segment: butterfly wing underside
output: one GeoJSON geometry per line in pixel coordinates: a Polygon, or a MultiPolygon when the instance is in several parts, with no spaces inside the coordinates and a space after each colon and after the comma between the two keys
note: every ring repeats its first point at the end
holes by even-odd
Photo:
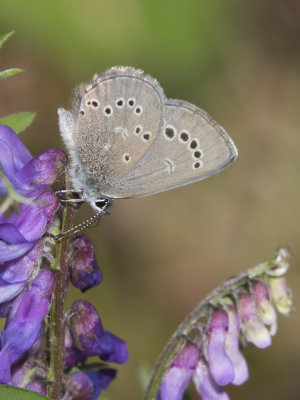
{"type": "Polygon", "coordinates": [[[73,159],[73,181],[91,197],[118,197],[117,194],[120,190],[120,181],[122,176],[129,172],[151,146],[161,128],[163,121],[162,109],[165,98],[162,90],[157,81],[138,70],[128,67],[113,67],[100,77],[96,76],[91,84],[82,87],[74,101],[73,116],[72,143],[68,147],[73,149],[71,155],[73,159]]]}
{"type": "Polygon", "coordinates": [[[206,112],[189,103],[175,100],[169,100],[164,106],[164,123],[159,133],[156,137],[152,145],[134,167],[122,179],[126,184],[126,192],[123,197],[134,197],[147,195],[184,185],[201,180],[220,171],[237,158],[237,150],[233,142],[225,130],[210,118],[206,112]]]}

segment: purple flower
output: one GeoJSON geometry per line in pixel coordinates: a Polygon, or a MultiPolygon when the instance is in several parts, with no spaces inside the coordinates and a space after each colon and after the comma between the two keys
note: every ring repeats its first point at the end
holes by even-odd
{"type": "Polygon", "coordinates": [[[252,293],[256,308],[256,312],[262,322],[269,327],[269,330],[272,336],[277,332],[277,319],[276,310],[273,304],[270,291],[267,285],[263,282],[259,280],[252,280],[251,285],[252,293]]]}
{"type": "Polygon", "coordinates": [[[84,400],[94,400],[98,398],[100,394],[102,389],[106,389],[111,381],[115,378],[116,374],[116,369],[103,368],[96,371],[86,371],[77,373],[72,375],[67,382],[66,387],[66,391],[64,396],[62,400],[73,400],[77,399],[84,400]]]}
{"type": "Polygon", "coordinates": [[[34,380],[30,382],[29,382],[27,386],[25,387],[27,390],[34,391],[43,395],[46,396],[47,392],[47,386],[45,382],[37,381],[38,380],[34,380]]]}
{"type": "MultiPolygon", "coordinates": [[[[0,262],[15,260],[21,257],[33,248],[42,235],[49,227],[58,206],[58,200],[54,195],[48,185],[53,182],[66,163],[66,157],[64,153],[57,149],[52,149],[45,152],[34,158],[32,157],[27,149],[16,134],[8,126],[0,126],[0,165],[3,171],[13,186],[15,190],[32,200],[32,204],[22,204],[20,205],[18,214],[12,213],[7,217],[0,215],[0,262]]],[[[7,193],[6,185],[0,179],[0,195],[4,197],[7,193]]]]}
{"type": "Polygon", "coordinates": [[[43,320],[49,309],[54,281],[53,272],[43,268],[32,282],[29,288],[16,298],[7,316],[5,327],[0,339],[0,383],[8,383],[11,379],[11,367],[15,362],[19,360],[22,355],[31,348],[38,338],[42,327],[43,320]]]}
{"type": "Polygon", "coordinates": [[[155,400],[181,400],[184,393],[194,374],[195,370],[197,366],[200,353],[198,346],[192,342],[188,342],[179,353],[173,361],[166,374],[164,378],[158,394],[155,398],[155,400]]]}
{"type": "MultiPolygon", "coordinates": [[[[58,200],[49,186],[64,167],[66,160],[66,156],[62,151],[55,149],[49,150],[33,158],[18,136],[8,126],[0,126],[0,166],[13,186],[15,190],[24,195],[33,202],[29,204],[20,204],[18,214],[12,212],[9,216],[0,215],[0,262],[3,263],[0,267],[0,316],[6,315],[9,302],[22,292],[30,278],[38,266],[42,255],[42,244],[40,240],[42,236],[50,227],[59,204],[58,200]]],[[[6,195],[6,187],[0,178],[0,195],[6,195]]]]}
{"type": "Polygon", "coordinates": [[[65,342],[64,361],[64,365],[68,368],[72,367],[78,364],[79,363],[85,363],[87,356],[86,356],[76,347],[72,334],[68,325],[66,325],[65,336],[65,342]]]}
{"type": "Polygon", "coordinates": [[[214,380],[212,376],[208,366],[203,358],[201,358],[198,363],[195,373],[194,378],[194,383],[197,390],[200,395],[202,400],[230,400],[228,395],[214,380]]]}
{"type": "Polygon", "coordinates": [[[67,388],[66,392],[63,398],[63,400],[74,400],[72,399],[90,400],[93,394],[94,390],[94,385],[92,380],[84,373],[82,371],[71,376],[68,381],[66,386],[67,388]]]}
{"type": "Polygon", "coordinates": [[[14,260],[8,261],[0,266],[0,303],[6,302],[12,299],[16,296],[22,291],[28,280],[37,266],[42,250],[40,241],[32,249],[24,255],[14,260]]]}
{"type": "MultiPolygon", "coordinates": [[[[65,153],[57,149],[51,149],[41,154],[37,157],[33,158],[28,150],[13,130],[7,126],[3,125],[0,128],[0,165],[5,174],[18,193],[31,197],[37,189],[39,185],[52,184],[56,178],[58,174],[66,164],[66,157],[65,153]]],[[[5,184],[0,179],[0,196],[5,196],[7,192],[5,184]]]]}
{"type": "Polygon", "coordinates": [[[162,378],[155,400],[181,400],[188,385],[192,378],[197,391],[203,400],[230,400],[228,395],[222,387],[228,384],[240,385],[249,379],[249,375],[247,363],[240,349],[240,338],[244,339],[242,343],[246,345],[245,339],[259,348],[264,348],[271,344],[272,327],[276,324],[276,316],[272,302],[284,313],[289,312],[291,305],[291,293],[283,277],[269,277],[270,289],[263,281],[249,280],[248,292],[245,287],[234,293],[234,296],[226,296],[219,304],[219,308],[215,308],[208,319],[205,332],[199,324],[199,336],[195,336],[194,342],[188,341],[186,346],[178,352],[162,378]]]}
{"type": "Polygon", "coordinates": [[[269,331],[263,323],[258,317],[256,311],[255,304],[250,294],[246,293],[239,293],[237,300],[237,307],[239,315],[242,331],[247,341],[254,344],[257,348],[265,348],[271,345],[272,339],[269,331]]]}
{"type": "Polygon", "coordinates": [[[115,369],[107,368],[103,368],[97,371],[87,371],[85,372],[88,377],[92,380],[94,386],[94,390],[92,395],[90,399],[88,400],[94,400],[98,399],[102,389],[107,389],[110,383],[115,377],[117,372],[115,369]]]}
{"type": "Polygon", "coordinates": [[[117,363],[121,364],[127,361],[128,357],[128,352],[126,344],[123,340],[111,333],[104,331],[100,318],[94,306],[87,301],[79,300],[74,302],[70,311],[73,315],[71,319],[70,328],[77,348],[87,357],[97,355],[104,361],[117,363]]]}
{"type": "Polygon", "coordinates": [[[78,288],[83,292],[94,286],[98,285],[102,280],[102,275],[98,266],[95,259],[94,247],[90,239],[85,236],[78,236],[72,241],[73,248],[70,254],[70,279],[73,285],[78,288]]]}
{"type": "Polygon", "coordinates": [[[212,314],[208,324],[208,328],[206,333],[207,339],[205,354],[208,361],[211,373],[216,383],[222,386],[232,382],[234,378],[234,368],[232,363],[225,350],[225,346],[229,323],[227,313],[221,309],[215,309],[212,314]]]}
{"type": "Polygon", "coordinates": [[[248,366],[246,361],[243,355],[240,350],[239,345],[240,325],[237,310],[233,306],[229,306],[231,307],[226,308],[227,313],[229,322],[228,333],[227,331],[226,341],[225,345],[226,353],[230,359],[233,365],[234,371],[234,378],[231,383],[235,385],[240,385],[247,381],[249,377],[248,366]]]}

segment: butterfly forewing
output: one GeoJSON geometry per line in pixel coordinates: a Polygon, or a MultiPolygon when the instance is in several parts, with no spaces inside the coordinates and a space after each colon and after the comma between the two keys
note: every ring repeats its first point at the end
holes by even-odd
{"type": "Polygon", "coordinates": [[[164,124],[152,145],[137,164],[122,179],[127,181],[125,195],[129,197],[146,195],[170,189],[203,179],[220,171],[232,162],[237,156],[236,147],[225,130],[210,118],[206,112],[187,102],[170,100],[164,106],[164,124]]]}
{"type": "Polygon", "coordinates": [[[155,80],[142,74],[139,70],[133,70],[129,68],[113,68],[92,82],[91,87],[87,87],[87,91],[82,95],[77,108],[77,119],[75,123],[74,138],[78,161],[88,181],[95,184],[103,195],[118,190],[120,180],[128,171],[132,169],[153,143],[163,123],[162,105],[165,98],[162,90],[155,80]]]}

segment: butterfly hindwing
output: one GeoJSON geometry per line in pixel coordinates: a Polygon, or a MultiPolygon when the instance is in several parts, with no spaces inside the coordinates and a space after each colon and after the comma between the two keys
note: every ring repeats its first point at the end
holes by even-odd
{"type": "Polygon", "coordinates": [[[123,179],[127,181],[127,193],[129,197],[146,195],[170,189],[203,179],[220,171],[232,162],[237,156],[237,150],[231,139],[224,129],[211,119],[206,112],[189,103],[176,100],[168,100],[164,107],[164,123],[154,142],[143,157],[123,179]]]}

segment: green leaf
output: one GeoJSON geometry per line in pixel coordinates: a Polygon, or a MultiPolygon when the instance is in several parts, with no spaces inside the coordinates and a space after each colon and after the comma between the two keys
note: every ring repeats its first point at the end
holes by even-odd
{"type": "Polygon", "coordinates": [[[15,32],[16,31],[13,31],[9,32],[0,36],[0,49],[2,48],[4,44],[15,32]]]}
{"type": "Polygon", "coordinates": [[[2,71],[0,71],[0,80],[3,79],[4,79],[19,73],[24,72],[24,70],[17,68],[12,68],[2,71]]]}
{"type": "Polygon", "coordinates": [[[37,113],[33,112],[18,112],[20,113],[11,114],[7,116],[0,119],[0,124],[9,126],[12,129],[17,133],[19,133],[27,128],[33,121],[37,113]]]}
{"type": "Polygon", "coordinates": [[[40,394],[39,394],[35,392],[11,386],[3,385],[1,383],[0,388],[0,399],[11,400],[43,400],[48,399],[40,394]]]}

